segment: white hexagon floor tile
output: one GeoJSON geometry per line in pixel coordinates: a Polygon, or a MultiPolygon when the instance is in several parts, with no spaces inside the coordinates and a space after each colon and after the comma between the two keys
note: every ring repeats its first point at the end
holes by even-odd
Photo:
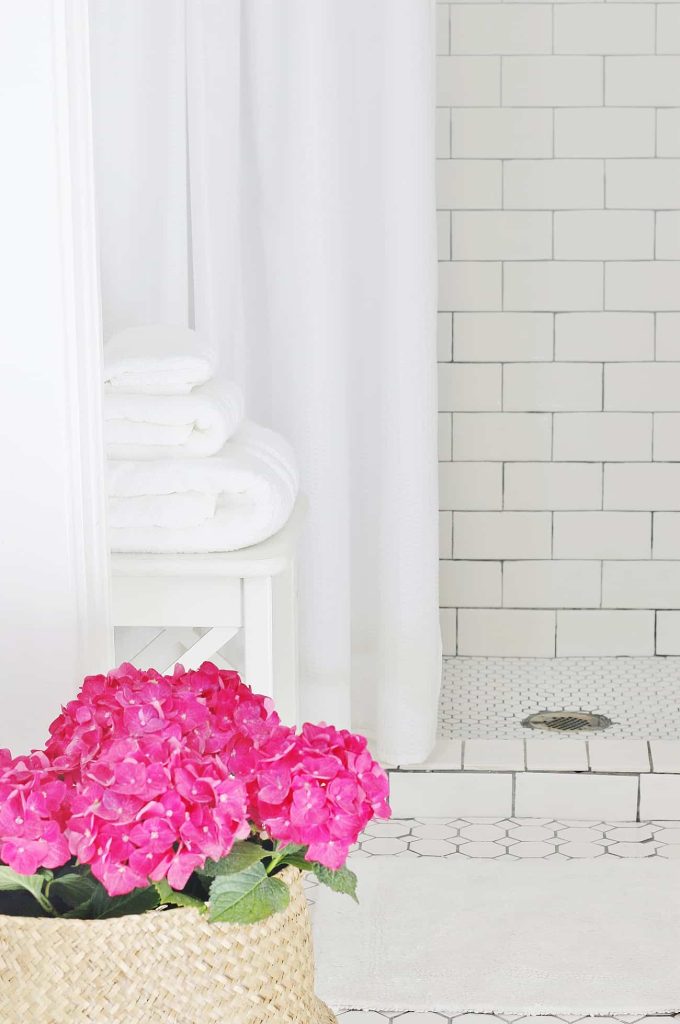
{"type": "MultiPolygon", "coordinates": [[[[459,656],[444,658],[439,713],[439,734],[442,739],[507,740],[530,738],[555,739],[564,742],[596,736],[605,739],[680,740],[680,703],[676,700],[680,675],[680,657],[640,657],[492,658],[459,656]],[[599,712],[611,719],[612,725],[604,731],[592,734],[580,732],[576,734],[543,733],[521,727],[522,720],[531,713],[553,709],[599,712]]],[[[678,745],[672,770],[678,770],[680,750],[678,745]]],[[[659,764],[663,762],[664,747],[659,747],[659,764]]]]}

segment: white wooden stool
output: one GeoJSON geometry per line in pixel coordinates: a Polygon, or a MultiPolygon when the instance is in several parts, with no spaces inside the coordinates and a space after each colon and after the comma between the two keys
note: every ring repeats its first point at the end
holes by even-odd
{"type": "MultiPolygon", "coordinates": [[[[243,629],[244,679],[254,691],[273,697],[283,723],[298,724],[298,670],[295,555],[297,541],[306,509],[306,499],[299,497],[291,519],[279,533],[264,542],[235,552],[200,554],[158,554],[114,553],[111,558],[113,626],[173,628],[181,630],[181,636],[191,644],[179,660],[186,668],[197,668],[204,660],[211,660],[225,644],[243,629]],[[197,639],[196,626],[211,627],[197,639]]],[[[173,664],[145,665],[165,672],[174,668],[173,664]]],[[[152,651],[147,647],[138,660],[148,660],[152,651]]]]}

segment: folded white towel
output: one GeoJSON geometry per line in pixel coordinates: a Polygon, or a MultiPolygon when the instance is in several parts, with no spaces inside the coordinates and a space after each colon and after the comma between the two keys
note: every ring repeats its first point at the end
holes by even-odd
{"type": "Polygon", "coordinates": [[[217,455],[202,459],[162,459],[151,461],[113,461],[108,463],[108,483],[111,512],[110,537],[112,550],[134,552],[211,552],[236,550],[263,541],[283,527],[293,510],[299,487],[298,475],[292,448],[278,434],[247,421],[217,455]]]}
{"type": "Polygon", "coordinates": [[[244,406],[242,393],[236,384],[212,381],[185,395],[153,395],[109,393],[104,396],[104,422],[106,449],[108,458],[136,460],[155,459],[167,456],[175,458],[210,456],[218,452],[237,430],[243,419],[244,406]]]}
{"type": "Polygon", "coordinates": [[[142,394],[167,395],[188,394],[193,387],[207,382],[215,375],[216,357],[214,350],[194,331],[185,327],[158,325],[145,325],[126,329],[112,336],[104,347],[104,379],[106,390],[142,394]]]}

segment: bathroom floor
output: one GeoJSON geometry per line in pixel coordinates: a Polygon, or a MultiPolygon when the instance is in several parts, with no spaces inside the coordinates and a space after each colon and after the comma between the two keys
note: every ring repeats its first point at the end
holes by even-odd
{"type": "MultiPolygon", "coordinates": [[[[606,739],[680,739],[680,657],[648,657],[492,658],[459,656],[444,658],[440,710],[439,733],[444,739],[521,739],[544,735],[522,727],[521,720],[535,711],[567,709],[601,713],[613,721],[610,727],[593,735],[606,739]]],[[[575,735],[550,731],[550,737],[567,739],[575,735]]]]}
{"type": "MultiPolygon", "coordinates": [[[[517,861],[524,858],[543,858],[555,861],[591,857],[644,858],[680,858],[680,821],[646,822],[599,822],[537,818],[488,818],[469,817],[453,819],[439,818],[403,819],[371,823],[365,832],[353,857],[385,856],[438,858],[443,857],[491,858],[517,861]]],[[[453,1021],[468,1024],[489,1024],[521,1020],[527,1024],[553,1024],[560,1020],[570,1024],[594,1019],[587,1017],[543,1017],[521,1018],[487,1014],[462,1014],[450,1015],[429,1011],[397,1013],[384,1011],[336,1011],[341,1024],[382,1024],[386,1021],[397,1021],[401,1024],[449,1024],[453,1021]]],[[[603,1024],[618,1021],[628,1024],[644,1021],[656,1024],[680,1019],[680,1013],[674,1017],[655,1017],[633,1016],[598,1018],[603,1024]]]]}

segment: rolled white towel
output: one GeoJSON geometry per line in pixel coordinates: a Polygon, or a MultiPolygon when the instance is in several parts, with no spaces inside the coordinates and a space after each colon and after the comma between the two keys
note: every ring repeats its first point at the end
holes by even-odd
{"type": "Polygon", "coordinates": [[[192,388],[205,383],[216,374],[216,353],[196,332],[189,328],[165,325],[145,325],[126,329],[112,336],[104,346],[104,380],[106,390],[137,394],[170,395],[188,394],[192,388]]]}
{"type": "Polygon", "coordinates": [[[210,456],[220,451],[226,441],[232,437],[242,423],[244,411],[243,394],[235,383],[212,381],[185,395],[154,395],[107,393],[104,397],[104,427],[107,456],[112,459],[145,460],[165,457],[182,458],[210,456]]]}
{"type": "Polygon", "coordinates": [[[299,488],[298,472],[291,446],[279,435],[246,420],[233,439],[227,442],[219,454],[205,459],[161,459],[153,461],[112,461],[108,463],[108,483],[111,511],[110,538],[112,550],[132,552],[211,552],[236,550],[263,541],[281,529],[291,515],[299,488]],[[201,497],[212,499],[201,506],[201,497]]]}

